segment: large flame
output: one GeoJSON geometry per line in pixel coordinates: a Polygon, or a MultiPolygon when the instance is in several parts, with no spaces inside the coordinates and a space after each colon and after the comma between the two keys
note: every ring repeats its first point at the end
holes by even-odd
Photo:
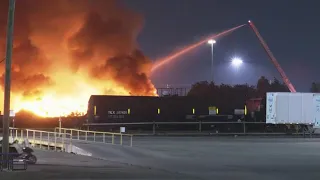
{"type": "MultiPolygon", "coordinates": [[[[120,95],[156,95],[155,89],[149,78],[152,62],[137,49],[136,38],[143,22],[141,16],[131,11],[115,0],[25,0],[17,0],[16,4],[12,74],[12,84],[11,109],[18,111],[24,109],[41,116],[58,116],[67,115],[72,112],[85,113],[90,95],[97,94],[120,95]]],[[[5,57],[5,41],[8,5],[8,0],[0,0],[0,57],[5,57]]],[[[4,79],[4,62],[0,66],[0,72],[4,79]]]]}

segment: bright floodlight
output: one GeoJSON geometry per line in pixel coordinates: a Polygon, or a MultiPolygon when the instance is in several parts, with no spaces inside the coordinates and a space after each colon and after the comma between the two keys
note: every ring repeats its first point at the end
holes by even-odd
{"type": "Polygon", "coordinates": [[[244,62],[239,58],[233,58],[231,63],[232,63],[233,66],[238,67],[244,62]]]}
{"type": "Polygon", "coordinates": [[[208,42],[208,44],[212,44],[211,45],[216,43],[216,41],[212,39],[211,38],[208,42]]]}
{"type": "Polygon", "coordinates": [[[250,22],[252,21],[248,20],[249,23],[252,23],[250,22]]]}

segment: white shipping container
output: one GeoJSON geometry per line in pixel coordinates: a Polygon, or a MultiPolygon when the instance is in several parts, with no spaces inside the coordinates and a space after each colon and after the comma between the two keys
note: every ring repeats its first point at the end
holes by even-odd
{"type": "MultiPolygon", "coordinates": [[[[280,93],[267,93],[266,112],[266,123],[277,124],[315,124],[316,111],[315,107],[314,98],[315,93],[280,93]]],[[[320,119],[320,111],[319,113],[319,121],[320,119]]],[[[319,105],[320,107],[320,102],[319,105]]]]}

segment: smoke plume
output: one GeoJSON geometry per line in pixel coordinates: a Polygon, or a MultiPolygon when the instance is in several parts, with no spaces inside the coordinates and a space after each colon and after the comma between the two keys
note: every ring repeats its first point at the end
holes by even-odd
{"type": "Polygon", "coordinates": [[[153,86],[144,86],[144,84],[151,84],[151,83],[147,76],[144,72],[148,71],[151,67],[148,59],[143,55],[141,51],[135,50],[132,54],[128,55],[117,56],[106,60],[104,65],[95,68],[92,72],[93,77],[98,78],[102,80],[107,77],[111,78],[115,80],[125,88],[127,89],[131,89],[130,94],[133,95],[143,95],[153,91],[153,86]]]}
{"type": "MultiPolygon", "coordinates": [[[[143,19],[140,14],[135,13],[116,0],[16,0],[13,59],[12,66],[12,92],[23,99],[40,99],[47,93],[64,96],[76,96],[76,92],[82,91],[80,94],[103,93],[105,89],[112,90],[113,94],[150,95],[155,95],[154,87],[148,77],[151,69],[151,62],[138,48],[136,41],[137,36],[142,27],[143,19]],[[93,91],[84,92],[89,89],[93,91]]],[[[0,0],[0,57],[5,57],[6,28],[7,22],[8,0],[0,0]]],[[[2,63],[0,72],[4,80],[4,63],[2,63]]]]}

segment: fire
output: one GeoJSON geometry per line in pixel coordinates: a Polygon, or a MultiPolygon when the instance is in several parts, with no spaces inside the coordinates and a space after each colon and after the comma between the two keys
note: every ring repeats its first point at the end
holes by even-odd
{"type": "MultiPolygon", "coordinates": [[[[136,37],[141,28],[142,20],[140,15],[130,10],[115,0],[98,0],[94,1],[84,0],[67,1],[63,0],[29,0],[16,2],[16,8],[14,34],[14,44],[12,64],[12,82],[11,109],[18,111],[24,109],[32,112],[40,116],[51,117],[64,116],[73,113],[86,114],[88,100],[91,95],[103,94],[114,95],[146,95],[157,96],[156,91],[149,77],[152,65],[150,60],[137,48],[136,37]]],[[[0,46],[5,47],[5,31],[8,1],[0,0],[0,38],[0,46]]],[[[0,66],[0,72],[4,79],[3,62],[0,66]]],[[[4,47],[0,52],[0,57],[5,57],[4,47]]]]}
{"type": "Polygon", "coordinates": [[[24,110],[30,111],[39,116],[46,117],[55,117],[64,116],[68,115],[73,112],[79,112],[83,115],[85,111],[86,113],[86,108],[85,104],[82,103],[86,101],[86,97],[80,97],[79,99],[75,100],[71,98],[60,98],[57,96],[49,95],[45,95],[41,100],[23,101],[22,102],[19,100],[14,103],[15,110],[19,111],[23,109],[24,110]]]}
{"type": "Polygon", "coordinates": [[[90,95],[97,94],[127,95],[130,93],[122,87],[117,85],[109,81],[102,86],[100,81],[93,81],[84,76],[78,75],[72,75],[72,72],[67,71],[62,73],[54,75],[54,78],[57,83],[53,88],[49,88],[44,90],[44,94],[40,96],[30,97],[25,98],[24,96],[17,94],[12,95],[13,98],[12,105],[15,111],[25,110],[30,111],[39,116],[46,117],[53,117],[66,116],[72,113],[77,113],[83,115],[87,112],[87,103],[90,95]],[[63,79],[63,81],[59,81],[59,79],[63,79]]]}

